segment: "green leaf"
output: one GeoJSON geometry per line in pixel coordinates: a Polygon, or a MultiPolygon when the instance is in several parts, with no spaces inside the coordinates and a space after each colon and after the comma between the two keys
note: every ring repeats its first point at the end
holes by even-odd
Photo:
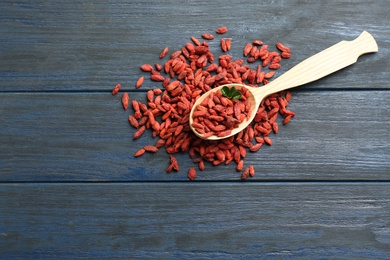
{"type": "Polygon", "coordinates": [[[242,96],[242,94],[241,93],[237,91],[237,92],[234,93],[231,97],[232,100],[237,100],[241,98],[242,96]]]}
{"type": "Polygon", "coordinates": [[[241,99],[242,95],[234,86],[229,89],[229,87],[225,86],[221,89],[221,92],[223,96],[233,100],[241,99]]]}
{"type": "Polygon", "coordinates": [[[226,97],[230,97],[230,94],[229,96],[230,92],[230,89],[226,86],[224,86],[221,90],[223,96],[226,97]]]}

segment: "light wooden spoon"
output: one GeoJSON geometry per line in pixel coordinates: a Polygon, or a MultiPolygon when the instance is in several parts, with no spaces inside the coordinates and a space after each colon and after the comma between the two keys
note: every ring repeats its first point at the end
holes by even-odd
{"type": "Polygon", "coordinates": [[[271,94],[295,87],[300,86],[319,79],[348,66],[356,62],[359,56],[366,53],[377,52],[378,48],[376,41],[368,32],[364,31],[357,38],[351,41],[342,41],[310,57],[298,64],[276,79],[264,86],[256,88],[240,84],[230,84],[218,86],[203,94],[194,104],[190,113],[189,123],[192,130],[198,137],[209,140],[217,140],[226,138],[236,134],[243,130],[251,123],[262,100],[267,96],[271,94]],[[214,135],[205,138],[193,128],[193,113],[197,105],[201,103],[210,93],[220,90],[224,86],[240,88],[247,88],[251,94],[249,98],[252,102],[250,117],[242,122],[238,127],[233,129],[230,135],[222,137],[218,137],[214,135]]]}

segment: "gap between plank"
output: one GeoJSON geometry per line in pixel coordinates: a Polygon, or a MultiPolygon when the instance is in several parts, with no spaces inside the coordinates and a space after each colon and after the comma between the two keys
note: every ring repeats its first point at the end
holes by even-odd
{"type": "Polygon", "coordinates": [[[219,184],[217,183],[226,184],[238,184],[242,185],[253,184],[290,185],[304,184],[323,185],[344,185],[385,184],[389,184],[390,180],[364,180],[360,179],[352,180],[275,180],[270,179],[266,180],[252,180],[248,181],[236,180],[203,180],[195,181],[191,182],[187,180],[179,180],[171,181],[167,180],[157,181],[142,181],[138,180],[134,181],[0,181],[0,185],[13,184],[79,184],[143,184],[167,184],[165,183],[174,184],[174,183],[183,184],[196,185],[202,183],[219,184]]]}
{"type": "MultiPolygon", "coordinates": [[[[111,90],[105,90],[95,89],[87,90],[38,90],[37,91],[31,90],[8,90],[0,91],[0,94],[4,93],[5,94],[11,94],[13,93],[18,94],[22,93],[23,94],[53,94],[62,93],[73,94],[71,93],[78,94],[87,94],[91,93],[106,94],[111,94],[111,90]]],[[[298,88],[289,90],[292,92],[298,93],[307,92],[350,92],[348,91],[355,92],[365,92],[370,91],[375,92],[386,91],[390,91],[390,87],[383,88],[345,88],[341,89],[337,88],[310,88],[302,89],[298,88]]],[[[134,93],[146,93],[153,88],[147,89],[138,89],[122,90],[118,94],[125,92],[134,93]]],[[[160,88],[158,89],[164,90],[164,88],[160,88]]]]}

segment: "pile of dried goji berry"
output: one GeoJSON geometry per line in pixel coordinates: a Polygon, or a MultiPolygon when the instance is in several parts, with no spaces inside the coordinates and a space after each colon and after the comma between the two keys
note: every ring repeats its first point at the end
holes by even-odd
{"type": "MultiPolygon", "coordinates": [[[[295,114],[286,108],[291,97],[290,92],[283,92],[271,95],[264,99],[256,113],[255,118],[251,124],[237,135],[218,141],[205,140],[197,137],[191,130],[189,124],[189,115],[195,101],[204,93],[217,86],[233,83],[244,84],[254,87],[260,87],[268,82],[275,74],[276,70],[280,68],[282,58],[291,58],[290,49],[281,43],[276,43],[276,51],[269,51],[268,46],[260,40],[255,40],[244,47],[243,54],[246,59],[235,59],[227,54],[221,55],[216,59],[210,50],[208,42],[215,39],[215,35],[209,33],[201,34],[203,41],[193,36],[181,49],[173,52],[168,59],[165,58],[169,51],[168,47],[164,48],[159,57],[161,61],[166,60],[163,64],[157,63],[153,66],[149,64],[142,65],[141,70],[149,73],[152,81],[161,82],[162,88],[157,88],[147,91],[147,103],[131,99],[126,91],[122,95],[123,108],[127,110],[131,102],[133,113],[128,116],[129,123],[138,130],[133,134],[133,139],[140,138],[146,130],[150,130],[157,141],[152,145],[147,145],[141,148],[135,153],[136,158],[146,152],[155,153],[163,147],[169,155],[169,163],[166,172],[179,171],[179,163],[173,154],[188,151],[190,157],[202,172],[205,168],[205,160],[214,166],[236,162],[236,170],[241,173],[241,178],[245,179],[249,176],[254,176],[255,172],[253,165],[244,167],[244,161],[247,151],[254,152],[258,151],[263,144],[273,145],[269,135],[273,133],[278,133],[278,124],[276,120],[279,115],[283,116],[283,124],[287,124],[295,114]],[[258,61],[256,68],[250,66],[258,61]]],[[[216,34],[221,35],[220,45],[223,52],[228,52],[231,48],[231,38],[222,37],[227,31],[227,27],[221,27],[216,30],[216,34]]],[[[195,167],[190,167],[187,174],[188,178],[192,181],[196,176],[195,167]]],[[[143,85],[145,77],[141,76],[134,87],[138,88],[143,85]]],[[[121,84],[117,84],[112,91],[113,96],[120,91],[121,84]]]]}
{"type": "Polygon", "coordinates": [[[251,112],[251,106],[252,102],[249,98],[249,91],[245,88],[240,88],[236,89],[237,86],[224,86],[222,89],[215,92],[211,92],[207,97],[196,106],[192,114],[193,119],[192,126],[194,130],[198,133],[198,136],[202,136],[203,139],[214,135],[218,137],[225,137],[231,134],[233,129],[238,127],[240,123],[250,118],[251,112]],[[233,92],[235,97],[228,94],[223,94],[227,92],[233,92]]]}

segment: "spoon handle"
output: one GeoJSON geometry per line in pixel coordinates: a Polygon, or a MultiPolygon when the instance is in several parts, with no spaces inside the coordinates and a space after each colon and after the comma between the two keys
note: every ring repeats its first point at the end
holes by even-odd
{"type": "Polygon", "coordinates": [[[261,92],[264,96],[308,83],[319,79],[330,74],[348,66],[356,62],[359,56],[363,54],[378,51],[378,47],[374,38],[368,32],[364,31],[357,38],[351,41],[342,41],[312,56],[298,64],[282,75],[262,88],[259,88],[259,93],[261,92]]]}

